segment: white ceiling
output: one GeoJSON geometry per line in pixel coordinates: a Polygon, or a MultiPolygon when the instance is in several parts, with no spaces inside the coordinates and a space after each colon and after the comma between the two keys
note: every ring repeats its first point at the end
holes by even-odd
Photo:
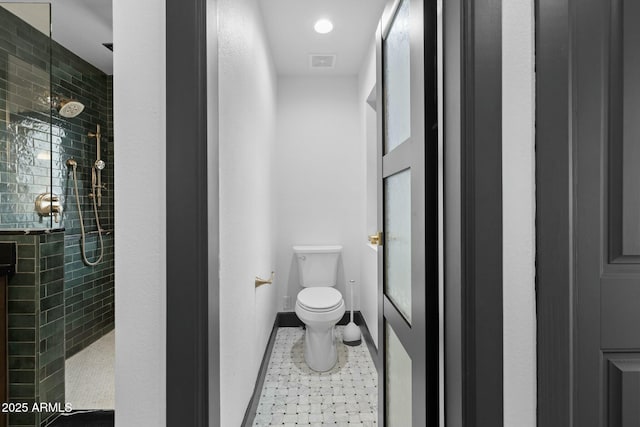
{"type": "Polygon", "coordinates": [[[259,0],[263,14],[267,35],[278,74],[283,75],[353,75],[358,73],[367,50],[370,45],[386,0],[259,0]],[[335,65],[332,69],[309,68],[309,54],[336,54],[335,65]],[[319,18],[329,18],[334,24],[334,30],[327,34],[317,34],[312,27],[319,18]]]}
{"type": "MultiPolygon", "coordinates": [[[[54,40],[99,69],[109,75],[113,74],[113,53],[101,44],[104,43],[111,43],[113,38],[112,33],[112,0],[52,0],[51,5],[51,35],[54,40]]],[[[41,17],[35,16],[29,16],[28,8],[22,8],[19,16],[23,19],[42,31],[41,17]]],[[[34,0],[0,0],[0,4],[7,3],[34,3],[34,0]]],[[[30,8],[41,16],[42,8],[30,8]]],[[[7,9],[11,10],[16,14],[16,9],[8,5],[7,9]]]]}
{"type": "MultiPolygon", "coordinates": [[[[384,7],[385,0],[258,0],[262,9],[267,35],[278,73],[282,75],[353,75],[358,73],[384,7]],[[327,54],[336,55],[334,68],[314,69],[310,68],[309,54],[327,54]],[[328,18],[334,23],[334,30],[328,34],[317,34],[313,29],[314,23],[321,18],[328,18]]],[[[112,0],[53,0],[52,4],[52,38],[110,76],[113,72],[113,53],[101,44],[112,42],[112,0]]],[[[0,3],[31,3],[35,0],[0,0],[0,3]]]]}

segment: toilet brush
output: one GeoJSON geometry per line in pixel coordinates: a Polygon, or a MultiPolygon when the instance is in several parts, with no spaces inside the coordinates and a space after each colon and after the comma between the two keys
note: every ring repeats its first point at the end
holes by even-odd
{"type": "Polygon", "coordinates": [[[351,289],[350,292],[351,313],[350,317],[350,321],[344,329],[343,334],[343,341],[346,345],[355,346],[359,345],[361,342],[361,335],[359,327],[354,323],[353,308],[353,288],[355,284],[354,279],[349,281],[351,289]]]}

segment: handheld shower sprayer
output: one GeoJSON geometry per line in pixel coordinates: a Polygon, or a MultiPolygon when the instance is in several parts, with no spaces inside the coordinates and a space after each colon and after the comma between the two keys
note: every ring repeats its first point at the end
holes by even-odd
{"type": "MultiPolygon", "coordinates": [[[[85,229],[82,213],[77,180],[77,161],[70,157],[66,162],[66,166],[72,169],[72,173],[73,177],[77,208],[80,222],[81,232],[81,249],[82,257],[85,263],[90,266],[95,266],[102,260],[104,251],[104,245],[102,233],[104,231],[101,226],[99,219],[96,202],[96,197],[90,197],[93,201],[93,207],[100,245],[100,254],[97,260],[92,262],[88,260],[86,255],[85,242],[86,238],[85,229]]],[[[95,185],[92,185],[90,196],[94,194],[95,189],[95,185]]],[[[93,177],[95,177],[95,169],[92,168],[93,177]]]]}
{"type": "Polygon", "coordinates": [[[76,200],[81,229],[81,247],[82,257],[85,263],[90,266],[95,266],[103,259],[104,249],[103,234],[103,230],[100,224],[97,207],[101,205],[102,190],[101,175],[101,171],[105,168],[106,164],[100,157],[101,152],[100,147],[101,140],[100,125],[96,125],[96,133],[90,132],[86,135],[90,138],[96,137],[96,160],[91,168],[91,190],[89,196],[92,200],[93,207],[100,245],[100,256],[94,261],[89,261],[86,255],[85,241],[86,237],[85,228],[82,213],[77,180],[77,161],[72,158],[67,159],[66,166],[72,170],[76,200]]]}

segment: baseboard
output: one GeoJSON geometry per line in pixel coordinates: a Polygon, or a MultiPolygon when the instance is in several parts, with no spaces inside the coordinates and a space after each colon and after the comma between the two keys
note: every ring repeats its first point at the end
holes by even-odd
{"type": "MultiPolygon", "coordinates": [[[[294,312],[279,312],[278,315],[279,327],[297,327],[304,326],[304,324],[298,317],[294,312]]],[[[366,326],[364,319],[360,311],[354,311],[354,322],[359,326],[366,326]]],[[[337,324],[342,326],[347,325],[350,321],[350,312],[345,312],[341,319],[339,320],[337,324]]]]}
{"type": "Polygon", "coordinates": [[[377,371],[380,372],[378,353],[377,348],[373,341],[372,337],[363,316],[362,316],[361,312],[357,311],[354,314],[354,323],[361,327],[361,331],[375,366],[377,371]]]}
{"type": "MultiPolygon", "coordinates": [[[[300,320],[294,312],[278,312],[265,350],[252,396],[250,400],[242,423],[242,427],[251,427],[256,414],[258,405],[270,358],[273,349],[278,328],[283,327],[303,327],[304,323],[300,320]]],[[[354,311],[354,323],[361,327],[362,334],[366,343],[376,368],[379,373],[377,350],[374,344],[367,325],[360,311],[354,311]]],[[[350,312],[346,312],[337,324],[342,326],[347,325],[350,320],[350,312]]]]}
{"type": "Polygon", "coordinates": [[[260,395],[264,382],[271,354],[273,349],[278,328],[280,327],[279,320],[281,313],[277,313],[271,333],[263,356],[253,393],[249,402],[242,424],[243,427],[251,427],[257,411],[260,395]]]}
{"type": "Polygon", "coordinates": [[[278,327],[300,327],[305,325],[297,316],[294,312],[278,312],[277,317],[278,327]]]}

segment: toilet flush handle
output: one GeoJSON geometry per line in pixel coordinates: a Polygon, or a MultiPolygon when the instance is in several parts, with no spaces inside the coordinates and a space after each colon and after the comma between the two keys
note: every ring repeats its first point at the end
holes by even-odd
{"type": "Polygon", "coordinates": [[[298,257],[300,260],[304,260],[302,261],[306,260],[306,257],[304,256],[300,256],[298,257]]]}

